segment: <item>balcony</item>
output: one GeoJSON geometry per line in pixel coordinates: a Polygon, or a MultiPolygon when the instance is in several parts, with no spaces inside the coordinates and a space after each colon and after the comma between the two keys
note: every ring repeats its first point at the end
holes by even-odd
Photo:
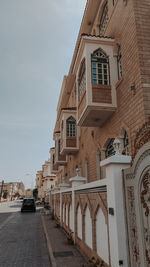
{"type": "Polygon", "coordinates": [[[63,155],[60,153],[61,147],[60,132],[56,132],[54,135],[55,141],[55,164],[58,166],[63,166],[67,164],[66,157],[66,155],[63,155]]]}
{"type": "Polygon", "coordinates": [[[79,49],[78,57],[76,61],[79,66],[76,66],[77,72],[77,81],[76,79],[77,87],[77,112],[78,116],[77,119],[77,123],[79,126],[94,127],[100,127],[113,115],[116,110],[117,106],[116,99],[116,90],[115,85],[118,80],[117,60],[114,54],[114,50],[115,44],[113,39],[109,38],[90,36],[82,36],[82,37],[79,49]]]}
{"type": "Polygon", "coordinates": [[[61,136],[60,147],[60,151],[61,155],[71,154],[75,154],[79,149],[78,135],[78,131],[76,123],[76,108],[74,107],[72,108],[62,109],[61,114],[61,136]]]}
{"type": "Polygon", "coordinates": [[[51,148],[50,151],[50,164],[51,172],[52,174],[56,174],[58,171],[58,166],[55,162],[55,148],[51,148]]]}

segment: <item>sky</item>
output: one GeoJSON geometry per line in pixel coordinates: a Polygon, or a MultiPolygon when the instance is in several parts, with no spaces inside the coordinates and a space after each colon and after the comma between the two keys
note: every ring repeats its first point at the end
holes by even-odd
{"type": "Polygon", "coordinates": [[[78,33],[86,2],[86,0],[4,0],[0,0],[0,181],[11,182],[22,181],[27,189],[35,185],[36,172],[42,168],[42,164],[49,158],[49,149],[54,146],[53,138],[53,134],[56,118],[56,109],[62,82],[64,75],[68,74],[78,33]]]}

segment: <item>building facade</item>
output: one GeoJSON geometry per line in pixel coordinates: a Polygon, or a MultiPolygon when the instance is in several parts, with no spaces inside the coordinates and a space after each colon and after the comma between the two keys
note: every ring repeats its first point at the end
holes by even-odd
{"type": "Polygon", "coordinates": [[[1,201],[3,200],[8,201],[16,199],[20,197],[24,197],[25,195],[25,187],[23,183],[21,182],[13,182],[5,183],[4,181],[0,183],[0,195],[1,201]]]}
{"type": "Polygon", "coordinates": [[[51,173],[50,164],[50,160],[44,162],[46,163],[42,165],[42,170],[37,172],[36,177],[36,187],[38,190],[38,198],[41,200],[45,200],[43,201],[49,202],[50,195],[50,191],[54,188],[56,180],[56,175],[51,173]]]}
{"type": "Polygon", "coordinates": [[[51,197],[51,206],[57,219],[67,232],[72,233],[74,241],[89,258],[93,256],[99,259],[103,266],[134,266],[146,267],[150,266],[150,200],[149,196],[150,190],[150,87],[150,0],[88,0],[86,6],[72,60],[68,75],[64,77],[57,108],[57,118],[54,133],[55,147],[50,149],[50,161],[52,173],[56,174],[57,181],[51,197]]]}

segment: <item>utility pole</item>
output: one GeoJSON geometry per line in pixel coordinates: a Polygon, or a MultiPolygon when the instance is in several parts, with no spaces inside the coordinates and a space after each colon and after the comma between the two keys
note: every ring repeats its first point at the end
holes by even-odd
{"type": "Polygon", "coordinates": [[[3,190],[4,180],[2,180],[1,189],[0,197],[0,201],[1,203],[1,199],[3,190]]]}

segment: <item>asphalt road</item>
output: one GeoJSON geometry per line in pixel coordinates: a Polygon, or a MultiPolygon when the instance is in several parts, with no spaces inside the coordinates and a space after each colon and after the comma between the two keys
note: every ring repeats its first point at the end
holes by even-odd
{"type": "Polygon", "coordinates": [[[32,212],[26,212],[22,213],[20,212],[21,202],[19,201],[13,201],[15,202],[4,203],[0,203],[0,267],[51,267],[50,263],[47,249],[46,242],[42,226],[41,219],[40,211],[38,209],[36,213],[32,212]]]}

